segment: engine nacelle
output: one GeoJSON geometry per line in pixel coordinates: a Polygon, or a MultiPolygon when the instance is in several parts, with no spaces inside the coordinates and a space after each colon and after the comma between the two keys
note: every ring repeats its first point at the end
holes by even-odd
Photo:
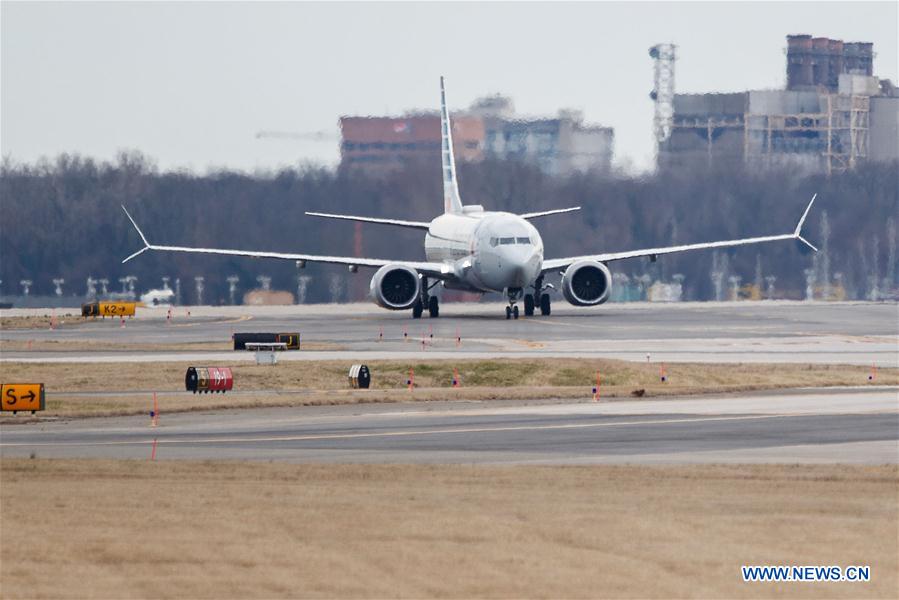
{"type": "Polygon", "coordinates": [[[561,284],[561,290],[563,295],[568,302],[576,306],[592,306],[602,304],[609,298],[612,278],[609,270],[603,263],[587,260],[582,260],[569,266],[562,277],[561,284]]]}
{"type": "Polygon", "coordinates": [[[370,282],[370,294],[375,303],[384,308],[394,310],[402,310],[411,308],[420,297],[421,284],[417,271],[407,266],[400,264],[389,264],[382,267],[375,273],[370,282]]]}

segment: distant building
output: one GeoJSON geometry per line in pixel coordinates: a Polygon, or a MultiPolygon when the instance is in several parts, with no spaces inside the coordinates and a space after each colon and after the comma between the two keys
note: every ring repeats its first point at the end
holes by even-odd
{"type": "MultiPolygon", "coordinates": [[[[428,114],[412,114],[399,117],[340,117],[341,139],[341,167],[358,167],[370,171],[381,171],[393,169],[413,161],[430,160],[436,164],[440,163],[440,118],[438,113],[428,114]]],[[[482,120],[475,117],[453,115],[452,120],[452,131],[456,159],[463,162],[483,159],[484,129],[482,120]]]]}
{"type": "Polygon", "coordinates": [[[899,94],[895,94],[895,89],[894,95],[888,96],[883,95],[871,98],[869,151],[871,159],[881,161],[899,161],[899,94]]]}
{"type": "Polygon", "coordinates": [[[872,44],[864,42],[847,43],[808,36],[788,36],[787,89],[708,94],[675,94],[672,135],[659,146],[659,166],[679,167],[700,161],[710,164],[730,161],[757,164],[792,164],[803,169],[831,173],[853,168],[863,160],[889,161],[899,159],[899,138],[897,132],[897,112],[899,108],[899,95],[889,81],[881,81],[871,75],[872,44]]]}
{"type": "MultiPolygon", "coordinates": [[[[583,124],[582,113],[562,110],[556,118],[516,118],[511,100],[502,96],[490,96],[476,100],[467,112],[452,115],[454,149],[458,162],[476,162],[485,158],[512,159],[533,163],[549,174],[558,175],[595,169],[605,171],[611,169],[614,135],[613,128],[583,124]]],[[[439,163],[440,151],[439,114],[424,113],[393,117],[341,117],[341,166],[345,168],[360,168],[370,172],[382,172],[416,160],[431,160],[439,163]]]]}
{"type": "Polygon", "coordinates": [[[609,127],[584,125],[582,113],[563,109],[556,118],[518,119],[511,118],[485,117],[485,154],[502,159],[511,159],[534,163],[547,173],[553,175],[561,175],[592,170],[610,171],[614,141],[614,130],[609,127]]]}
{"type": "Polygon", "coordinates": [[[821,37],[813,38],[810,34],[787,35],[787,90],[813,89],[823,87],[832,92],[837,91],[840,83],[839,79],[841,74],[857,74],[870,77],[873,73],[873,44],[869,42],[849,42],[821,37]]]}

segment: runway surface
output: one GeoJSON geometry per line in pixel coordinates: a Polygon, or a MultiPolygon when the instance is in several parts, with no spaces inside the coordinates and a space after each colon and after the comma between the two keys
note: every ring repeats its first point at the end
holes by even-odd
{"type": "Polygon", "coordinates": [[[265,409],[162,415],[159,427],[151,428],[148,417],[117,417],[3,426],[0,442],[0,456],[79,457],[149,459],[240,459],[306,462],[494,463],[537,464],[644,463],[653,464],[720,463],[823,463],[894,464],[899,462],[899,401],[896,388],[851,388],[680,399],[589,403],[448,402],[265,409]]]}
{"type": "MultiPolygon", "coordinates": [[[[899,306],[895,303],[765,301],[728,303],[608,304],[591,308],[575,308],[556,302],[552,316],[504,320],[501,303],[445,304],[438,319],[411,320],[408,311],[390,312],[369,304],[268,307],[178,307],[170,324],[165,309],[139,309],[138,318],[127,320],[124,329],[114,320],[84,322],[70,318],[56,330],[0,330],[0,341],[61,342],[59,349],[3,351],[0,360],[41,362],[140,361],[253,361],[253,353],[199,350],[179,351],[178,344],[228,343],[233,332],[264,331],[299,331],[308,350],[280,353],[279,360],[341,360],[407,358],[409,352],[424,353],[433,358],[560,357],[596,357],[643,361],[647,355],[669,362],[780,362],[857,364],[899,367],[899,306]],[[104,349],[103,344],[168,345],[166,349],[104,349]]],[[[43,314],[48,311],[6,311],[2,315],[43,314]]]]}

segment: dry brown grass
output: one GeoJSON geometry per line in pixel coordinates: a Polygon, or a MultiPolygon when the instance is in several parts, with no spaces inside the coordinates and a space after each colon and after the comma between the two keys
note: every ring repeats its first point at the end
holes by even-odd
{"type": "MultiPolygon", "coordinates": [[[[17,316],[13,317],[7,316],[0,317],[0,329],[48,329],[54,316],[52,309],[47,309],[47,313],[43,315],[29,316],[17,316]]],[[[63,313],[56,314],[56,326],[71,326],[80,324],[84,321],[80,316],[69,312],[63,313]]]]}
{"type": "MultiPolygon", "coordinates": [[[[273,367],[241,363],[232,366],[236,390],[260,390],[251,394],[200,395],[188,398],[165,393],[182,390],[186,363],[69,364],[65,363],[0,363],[0,380],[7,382],[43,382],[48,392],[46,416],[133,414],[148,411],[149,396],[97,396],[85,392],[142,390],[159,392],[160,410],[168,412],[198,409],[463,399],[471,400],[559,398],[564,399],[590,399],[597,369],[602,374],[600,391],[602,398],[629,397],[641,389],[644,397],[816,386],[861,385],[867,383],[868,370],[864,367],[823,365],[753,365],[667,364],[668,383],[660,383],[658,365],[611,360],[566,359],[523,360],[493,360],[369,361],[373,374],[373,389],[349,391],[346,377],[349,363],[341,361],[290,361],[273,367]],[[410,367],[414,368],[416,389],[410,393],[405,385],[410,367]],[[454,367],[459,371],[463,387],[450,390],[454,367]]],[[[899,369],[881,369],[875,383],[899,385],[899,369]]]]}
{"type": "Polygon", "coordinates": [[[3,598],[152,597],[228,598],[245,597],[570,597],[868,597],[895,598],[897,587],[897,492],[899,477],[896,466],[523,467],[307,465],[244,463],[32,460],[20,459],[0,463],[0,515],[4,551],[0,571],[3,598]],[[743,584],[739,566],[746,564],[871,565],[871,583],[743,584]]]}

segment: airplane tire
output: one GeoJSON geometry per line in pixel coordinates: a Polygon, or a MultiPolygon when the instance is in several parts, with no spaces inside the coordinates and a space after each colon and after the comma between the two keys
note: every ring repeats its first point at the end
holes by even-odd
{"type": "Polygon", "coordinates": [[[419,299],[413,306],[412,313],[413,319],[417,319],[421,318],[423,311],[423,303],[419,299]]]}
{"type": "Polygon", "coordinates": [[[534,315],[535,307],[534,297],[530,294],[526,294],[524,297],[524,315],[527,317],[534,315]]]}
{"type": "Polygon", "coordinates": [[[519,309],[517,305],[516,305],[512,307],[512,314],[514,319],[518,319],[519,317],[519,309]]]}
{"type": "Polygon", "coordinates": [[[551,304],[550,297],[548,293],[543,293],[540,298],[540,307],[541,315],[545,316],[549,316],[551,313],[551,304]]]}
{"type": "Polygon", "coordinates": [[[506,313],[506,318],[507,320],[511,319],[512,312],[511,307],[507,306],[505,309],[506,313]]]}
{"type": "Polygon", "coordinates": [[[429,303],[428,307],[429,311],[429,315],[431,318],[435,318],[439,317],[439,300],[435,295],[429,298],[429,303]]]}

